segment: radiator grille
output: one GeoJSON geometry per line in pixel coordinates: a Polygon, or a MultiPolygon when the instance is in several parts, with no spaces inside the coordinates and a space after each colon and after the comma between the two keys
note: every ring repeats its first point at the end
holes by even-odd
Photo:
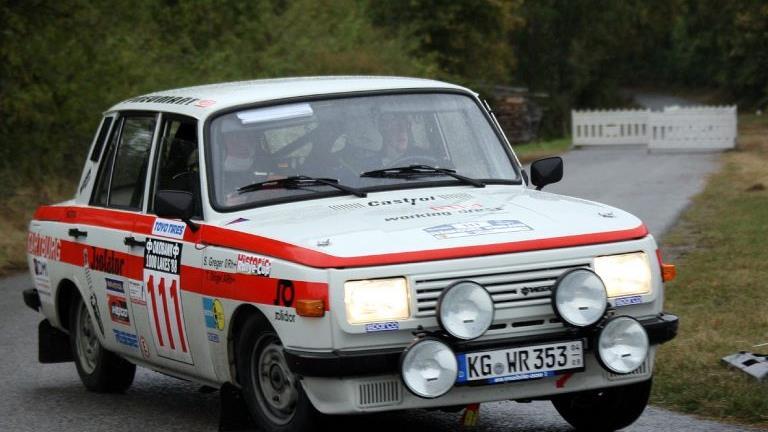
{"type": "Polygon", "coordinates": [[[359,392],[358,405],[363,408],[397,404],[401,402],[402,396],[402,388],[399,381],[393,379],[389,380],[384,380],[362,383],[359,386],[359,392]]]}
{"type": "Polygon", "coordinates": [[[414,282],[417,311],[415,317],[420,318],[434,317],[436,313],[436,307],[439,296],[444,289],[458,281],[467,280],[482,284],[492,296],[496,310],[509,308],[528,303],[532,300],[540,300],[533,303],[541,303],[541,299],[549,299],[552,287],[559,276],[566,271],[577,268],[589,268],[589,262],[582,262],[570,265],[556,266],[543,266],[539,268],[509,271],[490,271],[482,273],[472,273],[453,275],[449,277],[414,277],[414,282]]]}

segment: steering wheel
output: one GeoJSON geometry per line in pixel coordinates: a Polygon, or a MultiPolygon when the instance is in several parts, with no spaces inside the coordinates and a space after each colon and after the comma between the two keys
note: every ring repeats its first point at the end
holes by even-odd
{"type": "Polygon", "coordinates": [[[406,155],[400,157],[389,164],[389,167],[398,167],[414,165],[427,165],[433,167],[438,167],[441,162],[440,160],[431,156],[423,155],[406,155]]]}

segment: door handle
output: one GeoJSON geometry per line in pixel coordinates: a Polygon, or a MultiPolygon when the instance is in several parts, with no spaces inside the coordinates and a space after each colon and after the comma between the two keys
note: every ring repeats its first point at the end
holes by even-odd
{"type": "Polygon", "coordinates": [[[147,240],[139,240],[132,236],[129,236],[124,238],[124,244],[130,247],[134,247],[138,246],[145,247],[147,242],[145,241],[147,240]]]}
{"type": "Polygon", "coordinates": [[[68,230],[68,235],[75,238],[76,239],[80,237],[87,237],[87,233],[86,231],[82,231],[77,228],[72,228],[68,230]]]}

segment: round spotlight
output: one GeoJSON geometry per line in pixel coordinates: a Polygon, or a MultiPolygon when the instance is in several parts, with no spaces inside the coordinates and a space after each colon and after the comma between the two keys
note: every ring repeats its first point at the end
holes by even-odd
{"type": "Polygon", "coordinates": [[[601,331],[598,340],[598,358],[603,366],[610,371],[619,374],[626,374],[634,371],[645,361],[649,348],[649,338],[644,328],[636,319],[626,316],[619,316],[609,320],[601,331]]]}
{"type": "Polygon", "coordinates": [[[424,338],[414,343],[405,350],[400,361],[402,378],[405,385],[414,395],[424,398],[436,398],[445,394],[452,388],[457,378],[458,366],[455,354],[445,343],[433,338],[424,338]]]}
{"type": "Polygon", "coordinates": [[[595,324],[604,316],[608,305],[605,285],[597,274],[587,269],[580,268],[565,272],[558,278],[553,288],[553,293],[551,297],[552,306],[557,316],[563,321],[571,325],[579,327],[587,327],[595,324]]]}
{"type": "Polygon", "coordinates": [[[484,287],[474,282],[466,281],[461,281],[443,290],[437,303],[437,312],[438,322],[443,329],[452,336],[461,339],[468,340],[480,337],[487,331],[494,319],[494,305],[491,296],[484,287]]]}

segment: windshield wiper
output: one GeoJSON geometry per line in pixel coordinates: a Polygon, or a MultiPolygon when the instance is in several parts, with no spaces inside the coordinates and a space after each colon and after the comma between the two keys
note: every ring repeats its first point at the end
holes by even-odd
{"type": "Polygon", "coordinates": [[[408,165],[410,166],[397,167],[368,171],[361,174],[361,177],[389,178],[405,178],[419,176],[436,176],[443,175],[452,177],[466,184],[481,188],[486,186],[482,181],[457,174],[455,170],[443,168],[434,167],[427,165],[408,165]]]}
{"type": "Polygon", "coordinates": [[[344,185],[338,183],[338,179],[326,178],[318,178],[301,175],[297,175],[280,179],[270,180],[255,183],[244,186],[237,189],[238,193],[252,192],[258,190],[276,188],[297,189],[311,186],[326,185],[359,197],[364,198],[367,194],[359,189],[344,185]]]}

